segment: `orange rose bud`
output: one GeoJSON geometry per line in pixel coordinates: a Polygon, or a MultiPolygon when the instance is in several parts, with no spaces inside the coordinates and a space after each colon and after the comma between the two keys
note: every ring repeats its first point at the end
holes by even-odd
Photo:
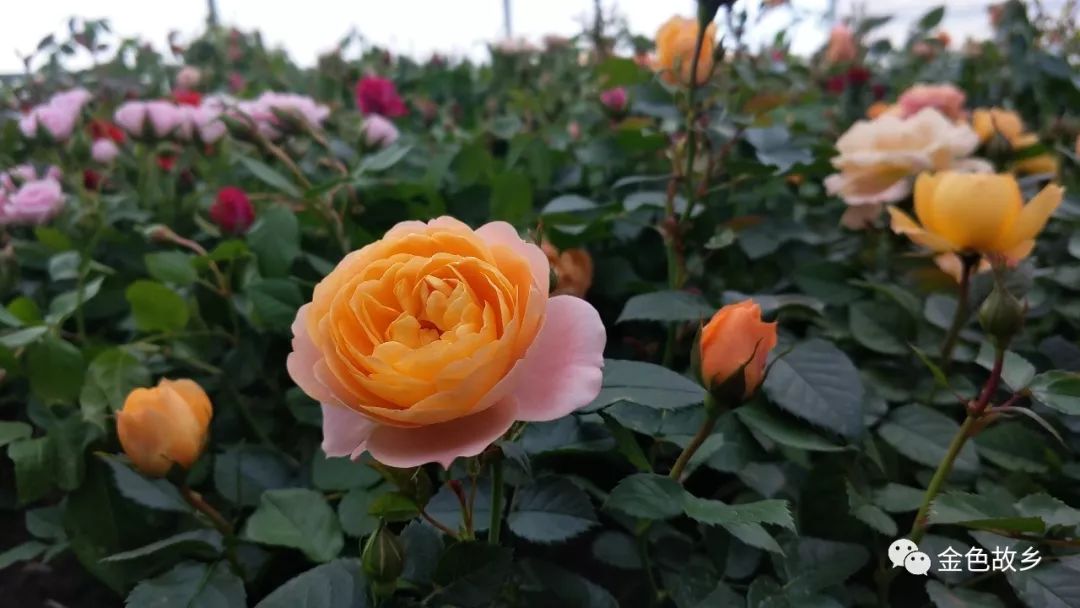
{"type": "Polygon", "coordinates": [[[662,25],[655,36],[656,54],[653,61],[653,68],[669,84],[689,85],[691,81],[698,85],[706,83],[712,73],[716,43],[716,23],[711,23],[706,27],[695,74],[693,64],[694,55],[699,29],[699,20],[674,16],[662,25]]]}
{"type": "Polygon", "coordinates": [[[134,389],[128,396],[121,411],[117,415],[117,429],[121,445],[137,470],[149,477],[164,477],[175,464],[185,469],[191,467],[201,454],[205,445],[212,413],[212,405],[205,391],[194,381],[187,379],[172,380],[162,379],[156,387],[134,389]]]}
{"type": "Polygon", "coordinates": [[[593,279],[593,262],[589,253],[585,249],[577,248],[560,251],[548,242],[544,242],[541,247],[548,259],[550,265],[555,274],[557,281],[551,294],[558,295],[565,294],[583,297],[591,286],[593,279]]]}
{"type": "Polygon", "coordinates": [[[731,399],[746,400],[754,394],[762,382],[769,352],[777,345],[777,324],[762,322],[760,307],[750,299],[738,303],[722,307],[702,329],[700,339],[700,373],[705,387],[714,394],[719,390],[726,394],[719,396],[731,399]]]}

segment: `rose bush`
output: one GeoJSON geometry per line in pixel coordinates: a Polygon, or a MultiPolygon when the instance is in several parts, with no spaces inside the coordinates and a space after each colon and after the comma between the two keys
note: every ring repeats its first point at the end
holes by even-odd
{"type": "MultiPolygon", "coordinates": [[[[944,6],[917,18],[903,41],[884,37],[873,13],[829,24],[823,46],[809,57],[794,54],[783,37],[757,44],[757,5],[701,0],[695,14],[677,15],[637,37],[604,12],[577,37],[492,42],[490,61],[403,57],[350,34],[306,69],[252,34],[214,25],[193,41],[174,37],[165,53],[115,34],[104,21],[75,19],[29,54],[26,74],[0,77],[0,595],[10,606],[240,607],[648,607],[1079,606],[1080,447],[1080,236],[1080,87],[1075,19],[1013,1],[994,6],[982,40],[963,41],[941,28],[944,6]],[[896,550],[913,545],[932,563],[923,577],[897,564],[896,550]]],[[[804,7],[769,1],[768,19],[805,18],[804,7]]]]}

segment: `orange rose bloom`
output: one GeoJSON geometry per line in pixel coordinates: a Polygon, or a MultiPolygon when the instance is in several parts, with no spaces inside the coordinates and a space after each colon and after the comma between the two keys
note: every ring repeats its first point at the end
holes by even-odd
{"type": "Polygon", "coordinates": [[[743,398],[746,399],[753,395],[764,379],[764,372],[769,352],[777,345],[777,324],[762,322],[760,307],[750,299],[738,303],[722,307],[702,329],[700,340],[700,352],[701,372],[703,382],[708,389],[725,383],[734,374],[743,368],[743,398]]]}
{"type": "Polygon", "coordinates": [[[592,283],[593,277],[593,262],[591,256],[584,248],[574,248],[560,251],[548,242],[543,242],[542,248],[556,276],[557,282],[553,294],[565,294],[580,297],[584,297],[592,283]]]}
{"type": "Polygon", "coordinates": [[[831,30],[827,47],[825,53],[825,61],[830,64],[847,63],[854,61],[857,57],[858,51],[852,30],[846,24],[837,24],[831,30]]]}
{"type": "Polygon", "coordinates": [[[163,477],[175,463],[185,469],[191,467],[201,454],[205,445],[210,421],[212,417],[212,405],[205,391],[194,381],[187,379],[170,380],[162,379],[156,387],[134,389],[128,396],[121,411],[117,415],[117,432],[124,451],[138,471],[150,477],[163,477]]]}
{"type": "Polygon", "coordinates": [[[891,111],[895,107],[881,100],[870,105],[866,111],[866,118],[873,120],[891,111]]]}
{"type": "MultiPolygon", "coordinates": [[[[690,84],[693,65],[693,55],[699,29],[697,19],[674,16],[662,25],[656,35],[656,55],[653,61],[653,69],[661,74],[662,78],[670,84],[690,84]]],[[[711,23],[706,29],[699,56],[695,81],[697,85],[705,84],[712,72],[716,33],[716,23],[711,23]]]]}

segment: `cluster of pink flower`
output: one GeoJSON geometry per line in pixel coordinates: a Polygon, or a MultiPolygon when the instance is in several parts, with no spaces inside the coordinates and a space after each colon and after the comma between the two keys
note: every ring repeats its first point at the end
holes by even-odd
{"type": "Polygon", "coordinates": [[[129,134],[138,138],[162,138],[173,137],[185,141],[196,139],[205,144],[214,143],[226,134],[226,125],[219,119],[226,105],[219,98],[208,98],[197,106],[176,103],[166,100],[142,101],[128,101],[119,106],[114,115],[115,122],[129,134]]]}
{"type": "Polygon", "coordinates": [[[84,106],[91,100],[92,96],[86,89],[77,88],[55,94],[46,102],[34,107],[20,119],[19,126],[23,134],[30,139],[45,133],[53,140],[59,142],[66,141],[73,133],[80,117],[84,106]]]}
{"type": "Polygon", "coordinates": [[[391,119],[407,114],[408,110],[391,80],[375,76],[365,76],[356,85],[355,94],[357,106],[365,116],[362,127],[365,143],[374,147],[385,147],[395,142],[400,134],[391,119]]]}
{"type": "Polygon", "coordinates": [[[19,224],[41,224],[58,214],[64,205],[64,195],[60,183],[61,173],[58,167],[52,166],[40,174],[31,164],[20,165],[0,174],[0,225],[19,224]]]}
{"type": "Polygon", "coordinates": [[[230,117],[250,121],[259,132],[270,139],[279,139],[291,120],[300,120],[314,128],[320,127],[330,113],[329,108],[304,95],[289,93],[267,92],[252,100],[236,102],[228,113],[230,117]]]}

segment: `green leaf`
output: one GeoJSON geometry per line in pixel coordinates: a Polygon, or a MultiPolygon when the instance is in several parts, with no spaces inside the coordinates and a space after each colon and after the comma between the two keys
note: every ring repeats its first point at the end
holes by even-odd
{"type": "Polygon", "coordinates": [[[757,127],[746,129],[745,138],[755,149],[758,160],[763,164],[776,167],[778,172],[782,173],[787,171],[796,164],[809,164],[813,162],[813,155],[809,147],[792,140],[791,134],[785,126],[773,126],[771,127],[757,127]]]}
{"type": "Polygon", "coordinates": [[[577,574],[549,563],[533,559],[526,559],[520,565],[526,584],[522,587],[539,590],[532,595],[536,596],[534,605],[558,606],[562,608],[619,608],[619,604],[607,590],[577,574]]]}
{"type": "Polygon", "coordinates": [[[1067,415],[1080,415],[1080,374],[1072,372],[1058,371],[1044,372],[1034,377],[1029,386],[1032,397],[1041,404],[1067,415]]]}
{"type": "Polygon", "coordinates": [[[368,608],[369,604],[367,591],[368,583],[361,573],[361,565],[357,559],[338,559],[309,570],[294,577],[276,589],[257,604],[255,608],[368,608]]]}
{"type": "Polygon", "coordinates": [[[247,286],[244,293],[248,298],[259,321],[270,329],[281,331],[288,331],[295,318],[297,310],[304,304],[304,299],[299,287],[296,283],[288,279],[264,279],[252,283],[247,286]]]}
{"type": "Polygon", "coordinates": [[[260,496],[263,492],[288,486],[293,476],[292,466],[280,452],[271,448],[260,446],[238,445],[229,448],[214,459],[214,486],[218,493],[231,502],[244,506],[254,506],[258,504],[260,496]]]}
{"type": "Polygon", "coordinates": [[[532,183],[526,174],[515,171],[496,174],[491,183],[491,218],[506,221],[513,225],[518,226],[524,225],[532,213],[533,209],[533,194],[532,183]]]}
{"type": "Polygon", "coordinates": [[[402,574],[402,578],[418,585],[429,585],[435,572],[439,557],[443,550],[443,543],[440,534],[431,526],[419,521],[412,521],[402,531],[400,536],[406,557],[405,568],[402,574]]]}
{"type": "Polygon", "coordinates": [[[187,325],[189,314],[187,304],[181,296],[165,285],[154,281],[138,280],[130,284],[125,292],[125,296],[132,309],[136,327],[143,332],[161,331],[166,332],[180,330],[187,325]]]}
{"type": "Polygon", "coordinates": [[[597,523],[596,516],[587,494],[571,482],[560,477],[544,477],[536,480],[518,490],[515,496],[515,506],[507,519],[508,526],[516,535],[533,542],[544,543],[562,542],[581,534],[597,523]]]}
{"type": "Polygon", "coordinates": [[[797,424],[794,420],[790,420],[776,413],[772,412],[768,406],[758,403],[752,403],[735,409],[735,414],[739,420],[753,431],[759,433],[767,438],[780,444],[802,450],[831,452],[836,451],[842,451],[847,448],[835,444],[811,430],[797,424]]]}
{"type": "MultiPolygon", "coordinates": [[[[1006,351],[1005,354],[1002,375],[1002,379],[1007,386],[1015,391],[1019,391],[1031,383],[1036,373],[1035,367],[1021,356],[1011,351],[1006,351]]],[[[993,369],[994,359],[994,347],[984,341],[976,358],[976,363],[988,370],[993,369]]]]}
{"type": "Polygon", "coordinates": [[[13,442],[31,437],[33,429],[30,425],[22,422],[12,421],[0,421],[0,448],[13,442]]]}
{"type": "Polygon", "coordinates": [[[257,257],[260,270],[267,277],[287,277],[292,262],[300,255],[300,233],[298,221],[292,211],[283,206],[274,206],[262,212],[245,237],[248,245],[257,257]]]}
{"type": "Polygon", "coordinates": [[[614,437],[619,450],[635,468],[643,472],[652,473],[652,467],[647,456],[641,447],[632,431],[618,422],[615,418],[601,410],[599,414],[608,429],[614,437]]]}
{"type": "Polygon", "coordinates": [[[773,553],[782,554],[783,550],[777,542],[762,525],[750,523],[743,523],[739,524],[727,524],[721,525],[725,530],[744,544],[752,547],[773,553]]]}
{"type": "Polygon", "coordinates": [[[259,506],[246,522],[242,535],[246,539],[263,544],[289,547],[301,550],[312,561],[327,562],[338,556],[344,546],[344,539],[337,517],[321,493],[299,487],[266,491],[261,495],[259,506]]]}
{"type": "Polygon", "coordinates": [[[380,496],[389,491],[389,486],[384,485],[373,489],[356,488],[347,492],[338,505],[337,512],[343,531],[350,536],[357,537],[363,537],[373,532],[379,524],[379,520],[369,514],[373,502],[380,496]]]}
{"type": "Polygon", "coordinates": [[[687,516],[701,523],[712,525],[751,524],[771,524],[794,530],[795,526],[788,502],[784,500],[764,500],[750,503],[728,504],[718,500],[706,499],[684,494],[684,510],[687,516]]]}
{"type": "Polygon", "coordinates": [[[242,580],[232,573],[228,565],[222,561],[212,565],[193,562],[186,562],[177,565],[171,570],[159,576],[140,582],[126,598],[125,608],[233,608],[246,605],[246,594],[242,580]]]}
{"type": "Polygon", "coordinates": [[[853,575],[864,567],[870,558],[869,551],[861,545],[814,538],[802,537],[792,540],[785,548],[784,569],[787,573],[789,579],[784,588],[791,598],[810,595],[847,582],[853,575]]]}
{"type": "Polygon", "coordinates": [[[942,524],[957,524],[976,529],[999,530],[1040,533],[1044,531],[1046,525],[1037,517],[1024,517],[1019,515],[1013,504],[997,498],[955,491],[940,494],[931,505],[929,516],[929,523],[937,525],[942,524]]]}
{"type": "Polygon", "coordinates": [[[1007,572],[1007,580],[1016,592],[1018,597],[1030,608],[1073,608],[1080,605],[1080,558],[1070,556],[1055,562],[1050,562],[1025,572],[1007,572]]]}
{"type": "Polygon", "coordinates": [[[943,5],[932,9],[919,18],[917,24],[917,28],[921,31],[926,32],[938,26],[941,22],[945,13],[945,6],[943,5]]]}
{"type": "Polygon", "coordinates": [[[592,544],[592,553],[594,558],[604,564],[625,570],[642,570],[642,565],[637,542],[633,537],[626,533],[613,530],[606,530],[598,534],[592,544]]]}
{"type": "Polygon", "coordinates": [[[302,193],[298,187],[289,179],[270,166],[256,159],[242,155],[236,153],[235,158],[251,172],[256,178],[280,192],[289,196],[295,199],[301,199],[302,193]]]}
{"type": "Polygon", "coordinates": [[[878,532],[890,538],[895,537],[898,531],[896,523],[885,511],[857,491],[849,480],[846,485],[849,507],[853,516],[878,532]]]}
{"type": "Polygon", "coordinates": [[[49,330],[48,326],[41,325],[20,329],[7,333],[0,337],[0,345],[12,349],[16,349],[25,346],[34,342],[46,334],[49,330]]]}
{"type": "Polygon", "coordinates": [[[321,449],[312,457],[312,482],[315,488],[325,491],[337,491],[371,487],[380,481],[381,477],[377,471],[369,465],[367,461],[341,457],[327,457],[321,449]]]}
{"type": "Polygon", "coordinates": [[[407,521],[418,516],[420,507],[412,497],[399,492],[391,492],[377,496],[370,504],[368,508],[368,514],[375,518],[390,521],[407,521]]]}
{"type": "Polygon", "coordinates": [[[1044,493],[1037,493],[1025,497],[1016,503],[1016,509],[1022,516],[1037,517],[1043,521],[1047,527],[1060,526],[1065,526],[1069,527],[1080,526],[1080,510],[1069,506],[1059,499],[1044,493]]]}
{"type": "Polygon", "coordinates": [[[85,372],[85,363],[80,350],[70,343],[50,334],[31,346],[27,352],[27,373],[29,377],[31,391],[44,403],[48,405],[74,402],[80,392],[85,372]]]}
{"type": "Polygon", "coordinates": [[[896,330],[904,326],[904,322],[910,320],[905,312],[893,306],[884,306],[878,302],[863,301],[853,304],[849,310],[849,329],[857,342],[871,351],[888,355],[905,355],[909,349],[903,335],[897,335],[896,330]]]}
{"type": "MultiPolygon", "coordinates": [[[[948,447],[961,425],[941,412],[916,404],[910,404],[892,410],[878,429],[881,438],[903,455],[916,462],[935,469],[948,451],[948,447]]],[[[959,472],[974,473],[978,470],[979,460],[974,445],[968,443],[960,451],[954,466],[959,472]]]]}
{"type": "MultiPolygon", "coordinates": [[[[50,303],[46,321],[53,325],[59,325],[80,307],[80,295],[78,289],[72,289],[56,296],[50,303]]],[[[98,294],[105,278],[99,276],[86,283],[82,292],[81,301],[84,304],[92,299],[98,294]]]]}
{"type": "Polygon", "coordinates": [[[158,510],[181,512],[189,512],[190,508],[173,485],[162,479],[148,479],[136,472],[125,462],[118,457],[99,453],[98,457],[106,463],[112,471],[116,487],[123,496],[145,507],[158,510]]]}
{"type": "Polygon", "coordinates": [[[20,502],[25,503],[39,499],[48,494],[54,488],[54,480],[56,475],[55,452],[48,437],[41,437],[33,439],[23,439],[10,444],[8,448],[8,455],[14,464],[17,492],[20,502]]]}
{"type": "Polygon", "coordinates": [[[366,156],[361,162],[359,168],[359,173],[376,172],[385,171],[400,162],[411,150],[411,146],[395,144],[382,149],[375,153],[366,156]]]}
{"type": "Polygon", "coordinates": [[[980,456],[1000,467],[1010,471],[1041,473],[1049,470],[1048,449],[1044,436],[1023,424],[1015,422],[998,422],[978,434],[974,441],[980,456]]]}
{"type": "Polygon", "coordinates": [[[187,552],[195,552],[201,555],[212,557],[221,553],[223,549],[223,537],[215,530],[202,529],[183,532],[132,550],[114,554],[102,559],[103,562],[117,562],[143,558],[150,556],[166,549],[187,552]]]}
{"type": "Polygon", "coordinates": [[[859,437],[863,431],[863,402],[864,390],[858,371],[847,356],[828,341],[813,339],[798,345],[786,355],[775,359],[764,383],[765,392],[774,403],[783,409],[814,424],[848,437],[859,437]]]}
{"type": "Polygon", "coordinates": [[[927,593],[936,608],[1006,608],[1001,600],[991,594],[958,587],[950,588],[941,583],[934,580],[928,580],[926,587],[927,593]]]}
{"type": "Polygon", "coordinates": [[[622,401],[626,401],[661,410],[677,409],[700,403],[704,400],[704,389],[699,385],[688,378],[659,365],[635,361],[606,359],[604,368],[601,391],[593,402],[585,407],[586,411],[594,411],[622,401]]]}
{"type": "Polygon", "coordinates": [[[512,563],[512,550],[506,547],[471,541],[453,544],[441,557],[435,572],[434,580],[441,589],[433,599],[432,605],[441,606],[459,606],[463,608],[480,608],[489,606],[497,596],[510,575],[512,563]]]}
{"type": "Polygon", "coordinates": [[[85,381],[80,392],[79,401],[83,418],[105,430],[107,416],[122,409],[126,397],[134,388],[149,386],[152,382],[150,372],[136,356],[120,348],[110,348],[99,353],[91,362],[87,370],[85,381]]]}
{"type": "Polygon", "coordinates": [[[708,304],[702,296],[684,291],[658,291],[633,296],[626,303],[616,323],[641,320],[672,322],[705,322],[712,317],[716,309],[708,304]]]}
{"type": "Polygon", "coordinates": [[[921,504],[925,490],[894,483],[889,483],[882,487],[875,489],[872,496],[872,501],[886,511],[892,513],[915,512],[921,504]]]}
{"type": "Polygon", "coordinates": [[[35,540],[31,540],[12,547],[0,553],[0,571],[16,563],[33,560],[43,554],[49,547],[49,545],[35,540]]]}
{"type": "Polygon", "coordinates": [[[614,509],[636,518],[655,520],[670,519],[683,513],[683,499],[685,492],[679,483],[667,476],[648,473],[639,473],[622,478],[611,492],[605,505],[606,509],[614,509]]]}
{"type": "Polygon", "coordinates": [[[193,262],[194,256],[182,252],[172,251],[165,251],[145,254],[144,259],[148,272],[151,276],[159,281],[166,283],[172,283],[179,286],[189,286],[197,281],[198,275],[193,262]]]}

